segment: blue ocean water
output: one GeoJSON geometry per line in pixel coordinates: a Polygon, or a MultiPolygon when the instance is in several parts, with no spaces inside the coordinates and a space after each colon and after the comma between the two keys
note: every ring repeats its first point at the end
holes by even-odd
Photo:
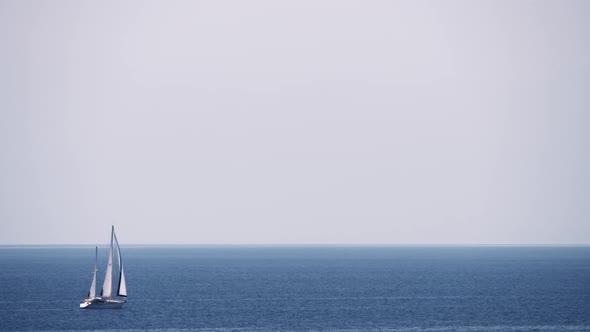
{"type": "MultiPolygon", "coordinates": [[[[120,310],[80,310],[78,304],[87,294],[94,262],[94,247],[36,247],[32,248],[0,247],[0,331],[409,331],[590,331],[590,247],[122,247],[129,297],[126,307],[120,310]]],[[[99,263],[104,268],[108,249],[99,250],[99,263]]],[[[97,284],[102,285],[102,270],[97,284]]]]}

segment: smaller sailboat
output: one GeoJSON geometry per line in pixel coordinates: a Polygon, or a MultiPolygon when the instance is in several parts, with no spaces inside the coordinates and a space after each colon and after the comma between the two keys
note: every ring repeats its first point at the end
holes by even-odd
{"type": "Polygon", "coordinates": [[[100,297],[96,295],[96,279],[98,268],[97,254],[98,250],[96,246],[95,255],[95,266],[91,286],[88,294],[88,298],[83,300],[80,304],[80,308],[85,309],[117,309],[122,308],[126,301],[127,294],[126,285],[120,248],[113,226],[111,235],[109,255],[105,277],[100,297]],[[117,294],[120,298],[114,298],[112,295],[113,269],[112,264],[113,263],[114,243],[116,244],[116,251],[118,259],[119,275],[117,294]]]}

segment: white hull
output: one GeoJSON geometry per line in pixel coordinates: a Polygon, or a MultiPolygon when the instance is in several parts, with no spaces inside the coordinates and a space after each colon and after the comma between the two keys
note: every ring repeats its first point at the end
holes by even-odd
{"type": "Polygon", "coordinates": [[[125,300],[117,300],[111,299],[105,300],[98,298],[92,299],[86,299],[80,304],[80,308],[85,309],[121,309],[126,302],[125,300]]]}

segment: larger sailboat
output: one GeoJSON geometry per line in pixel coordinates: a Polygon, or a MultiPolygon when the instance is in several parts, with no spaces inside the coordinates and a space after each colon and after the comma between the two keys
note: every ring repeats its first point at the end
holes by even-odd
{"type": "Polygon", "coordinates": [[[98,270],[97,267],[97,247],[95,251],[95,265],[93,277],[89,293],[88,294],[88,298],[83,300],[80,304],[80,308],[87,309],[120,309],[126,302],[127,292],[120,248],[113,226],[112,229],[108,262],[101,294],[100,296],[96,296],[96,278],[98,270]],[[113,272],[113,258],[114,248],[113,243],[116,243],[116,251],[118,259],[119,275],[117,294],[121,299],[112,297],[113,272]]]}

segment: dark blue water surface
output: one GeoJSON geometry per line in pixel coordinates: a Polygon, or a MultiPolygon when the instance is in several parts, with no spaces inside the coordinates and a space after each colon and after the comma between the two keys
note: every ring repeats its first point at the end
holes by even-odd
{"type": "MultiPolygon", "coordinates": [[[[77,307],[88,291],[94,262],[94,247],[40,247],[34,248],[0,247],[0,331],[267,331],[282,330],[363,331],[590,331],[590,247],[122,247],[129,296],[126,308],[119,310],[82,310],[77,307]]],[[[104,247],[98,251],[103,271],[107,252],[104,247]]],[[[102,270],[97,284],[102,285],[102,270]]]]}

